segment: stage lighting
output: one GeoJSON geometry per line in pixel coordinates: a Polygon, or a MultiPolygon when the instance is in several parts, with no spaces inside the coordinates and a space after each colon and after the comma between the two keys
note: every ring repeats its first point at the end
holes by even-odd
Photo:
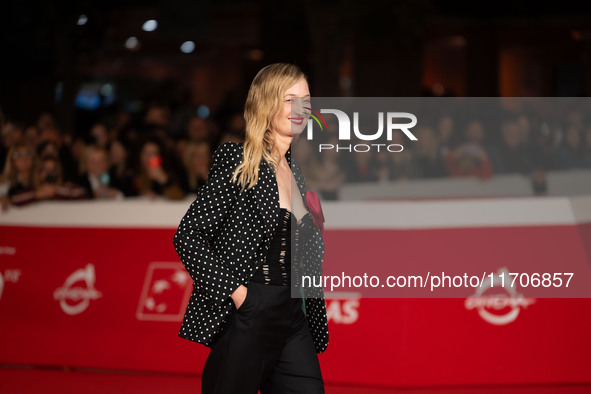
{"type": "Polygon", "coordinates": [[[195,47],[195,43],[192,41],[186,41],[181,45],[180,50],[184,53],[190,53],[194,51],[195,47]]]}
{"type": "Polygon", "coordinates": [[[84,25],[88,22],[88,18],[85,14],[81,14],[78,19],[77,21],[77,25],[79,26],[83,26],[84,25]]]}
{"type": "Polygon", "coordinates": [[[157,21],[155,20],[148,20],[143,24],[142,28],[144,31],[151,32],[157,29],[158,25],[157,21]]]}
{"type": "Polygon", "coordinates": [[[126,48],[132,50],[137,49],[139,46],[139,40],[135,37],[131,36],[133,37],[130,37],[126,40],[125,45],[126,48]]]}

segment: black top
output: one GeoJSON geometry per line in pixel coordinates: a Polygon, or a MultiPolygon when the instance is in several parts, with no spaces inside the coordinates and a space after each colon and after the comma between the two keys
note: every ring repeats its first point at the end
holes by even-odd
{"type": "Polygon", "coordinates": [[[273,285],[280,285],[285,286],[290,285],[291,279],[291,221],[293,213],[285,208],[280,208],[280,222],[276,229],[270,244],[266,260],[254,274],[252,280],[258,283],[273,285]]]}

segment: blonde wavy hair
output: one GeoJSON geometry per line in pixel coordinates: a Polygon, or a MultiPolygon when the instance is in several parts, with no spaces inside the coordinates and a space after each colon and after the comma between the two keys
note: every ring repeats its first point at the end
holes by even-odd
{"type": "Polygon", "coordinates": [[[251,188],[258,182],[258,169],[263,159],[276,171],[279,161],[272,155],[275,137],[274,132],[270,129],[273,119],[277,118],[282,112],[285,92],[302,78],[307,81],[307,77],[298,66],[286,63],[275,63],[265,67],[258,72],[251,84],[244,107],[244,116],[246,122],[244,148],[244,161],[235,169],[232,180],[240,185],[242,189],[251,188]]]}

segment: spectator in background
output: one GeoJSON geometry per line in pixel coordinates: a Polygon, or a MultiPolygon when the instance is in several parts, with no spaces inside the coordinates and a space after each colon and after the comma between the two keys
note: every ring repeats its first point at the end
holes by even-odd
{"type": "MultiPolygon", "coordinates": [[[[148,136],[160,146],[160,155],[167,157],[170,162],[166,163],[170,168],[167,169],[170,170],[178,164],[182,165],[176,155],[170,155],[175,149],[176,142],[171,137],[170,123],[171,117],[171,112],[170,108],[167,104],[160,102],[154,102],[148,106],[141,126],[139,131],[141,135],[148,136]]],[[[135,141],[136,146],[140,144],[144,145],[139,141],[135,141]]]]}
{"type": "Polygon", "coordinates": [[[392,178],[391,167],[391,159],[390,155],[393,154],[386,149],[381,149],[380,151],[375,153],[371,165],[373,168],[376,175],[376,180],[380,182],[388,182],[392,178]]]}
{"type": "Polygon", "coordinates": [[[108,144],[109,140],[109,134],[106,126],[102,123],[97,123],[92,126],[90,133],[90,138],[94,145],[102,148],[106,148],[108,144]]]}
{"type": "Polygon", "coordinates": [[[134,187],[134,180],[135,176],[133,171],[129,164],[129,156],[126,148],[120,140],[113,140],[109,145],[108,150],[110,166],[109,173],[112,181],[125,196],[131,196],[135,194],[134,187]]]}
{"type": "Polygon", "coordinates": [[[144,118],[144,124],[149,125],[156,126],[162,128],[167,128],[169,124],[170,118],[170,109],[166,105],[159,103],[153,103],[149,105],[144,118]]]}
{"type": "Polygon", "coordinates": [[[47,128],[41,130],[39,143],[43,143],[48,141],[53,142],[57,147],[61,148],[63,144],[63,137],[61,133],[58,129],[54,128],[47,128]]]}
{"type": "Polygon", "coordinates": [[[57,185],[62,184],[62,171],[60,163],[55,157],[46,156],[40,160],[36,175],[36,196],[39,200],[55,198],[57,185]]]}
{"type": "Polygon", "coordinates": [[[197,142],[204,141],[208,143],[212,152],[215,148],[215,147],[219,146],[217,139],[218,135],[212,124],[205,119],[195,116],[189,120],[187,127],[187,133],[186,135],[189,142],[197,142]]]}
{"type": "Polygon", "coordinates": [[[555,156],[556,152],[555,143],[559,132],[558,127],[547,125],[549,124],[545,123],[541,124],[537,132],[533,133],[531,138],[533,142],[530,147],[533,166],[536,169],[543,169],[546,171],[555,168],[555,156]]]}
{"type": "Polygon", "coordinates": [[[4,145],[8,148],[10,148],[17,143],[23,140],[24,132],[23,134],[23,129],[19,124],[12,122],[7,122],[2,129],[3,133],[3,139],[4,145]]]}
{"type": "Polygon", "coordinates": [[[532,189],[535,195],[543,195],[547,194],[548,185],[547,182],[547,174],[544,168],[540,167],[535,167],[532,172],[531,177],[532,185],[532,189]]]}
{"type": "Polygon", "coordinates": [[[501,123],[501,131],[502,139],[501,143],[496,149],[492,149],[491,156],[495,173],[499,174],[518,173],[529,175],[533,168],[533,161],[531,156],[531,152],[525,144],[522,130],[517,122],[513,119],[508,119],[501,123]]]}
{"type": "Polygon", "coordinates": [[[525,146],[530,146],[531,136],[531,123],[530,118],[526,115],[522,114],[517,117],[515,121],[520,130],[521,134],[521,140],[525,146]]]}
{"type": "Polygon", "coordinates": [[[574,126],[568,126],[563,143],[556,151],[556,169],[561,170],[577,169],[585,167],[584,150],[583,144],[581,142],[581,134],[578,128],[574,126]]]}
{"type": "Polygon", "coordinates": [[[481,122],[476,120],[471,120],[466,124],[465,141],[456,148],[452,149],[445,159],[448,172],[451,176],[476,176],[480,178],[490,178],[493,174],[493,166],[488,154],[484,147],[484,128],[481,122]]]}
{"type": "Polygon", "coordinates": [[[123,138],[125,130],[131,126],[131,116],[129,112],[122,110],[118,110],[115,116],[114,123],[110,133],[110,140],[113,140],[123,138]]]}
{"type": "Polygon", "coordinates": [[[48,157],[59,159],[59,149],[57,145],[54,141],[44,141],[38,145],[37,150],[38,156],[43,158],[48,157]]]}
{"type": "Polygon", "coordinates": [[[56,158],[60,161],[60,166],[63,170],[64,182],[71,182],[76,180],[78,176],[78,163],[74,160],[68,147],[64,143],[64,139],[62,133],[56,128],[52,127],[50,128],[42,128],[39,139],[39,157],[43,158],[45,155],[41,152],[45,147],[46,144],[51,143],[54,145],[57,152],[57,156],[51,156],[56,158]]]}
{"type": "Polygon", "coordinates": [[[81,176],[78,184],[86,190],[86,194],[91,198],[98,199],[122,199],[124,195],[116,186],[113,179],[108,172],[109,164],[107,152],[101,146],[90,146],[86,148],[82,157],[80,169],[81,171],[81,176]]]}
{"type": "Polygon", "coordinates": [[[183,158],[185,157],[185,153],[186,149],[189,144],[189,142],[185,137],[181,136],[177,138],[175,148],[175,152],[176,156],[183,158]]]}
{"type": "Polygon", "coordinates": [[[39,143],[39,137],[40,135],[39,130],[36,126],[32,125],[26,128],[24,134],[23,139],[28,145],[33,146],[37,146],[39,143]]]}
{"type": "Polygon", "coordinates": [[[188,144],[184,151],[184,164],[186,171],[186,175],[184,185],[184,191],[189,194],[189,193],[196,194],[199,188],[206,183],[210,165],[211,152],[209,144],[204,141],[199,142],[192,142],[188,144]]]}
{"type": "MultiPolygon", "coordinates": [[[[340,187],[345,180],[346,175],[341,168],[339,160],[339,154],[334,147],[333,149],[323,150],[319,155],[319,161],[312,160],[308,168],[310,174],[313,174],[313,178],[307,180],[310,187],[316,189],[319,193],[322,199],[329,200],[337,200],[340,187]]],[[[339,142],[337,135],[333,135],[325,142],[336,146],[339,142]]]]}
{"type": "Polygon", "coordinates": [[[317,175],[311,169],[317,165],[317,156],[313,150],[310,141],[306,138],[301,136],[292,140],[291,151],[292,156],[299,165],[302,171],[303,176],[307,179],[308,184],[311,186],[315,181],[317,175]]]}
{"type": "Polygon", "coordinates": [[[52,114],[48,112],[43,112],[39,117],[37,121],[37,126],[40,131],[42,131],[46,129],[56,129],[57,126],[55,118],[52,114]]]}
{"type": "Polygon", "coordinates": [[[410,144],[405,144],[404,142],[402,133],[397,132],[392,134],[391,144],[397,144],[405,147],[399,152],[389,152],[390,162],[390,180],[401,180],[414,179],[421,176],[421,171],[420,166],[414,152],[410,147],[410,144]]]}
{"type": "Polygon", "coordinates": [[[70,147],[70,154],[72,158],[75,162],[80,163],[84,154],[84,152],[86,148],[86,142],[84,138],[80,136],[76,136],[73,140],[70,147]]]}
{"type": "MultiPolygon", "coordinates": [[[[372,182],[377,181],[378,177],[376,172],[375,163],[374,152],[370,150],[367,152],[350,152],[346,151],[340,154],[346,154],[346,182],[356,183],[357,182],[372,182]]],[[[323,150],[320,155],[324,162],[330,163],[332,162],[339,163],[339,154],[336,150],[336,146],[338,145],[338,141],[334,141],[334,148],[327,150],[323,150]],[[329,156],[326,158],[322,157],[324,156],[329,156]],[[331,159],[328,162],[327,159],[331,159]]]]}
{"type": "Polygon", "coordinates": [[[163,154],[169,158],[172,162],[169,164],[176,170],[182,168],[182,158],[180,158],[176,155],[177,143],[174,139],[170,137],[166,129],[158,127],[152,128],[149,134],[153,139],[157,139],[158,143],[162,150],[163,154]]]}
{"type": "Polygon", "coordinates": [[[483,126],[481,122],[476,120],[472,120],[466,125],[465,142],[450,152],[446,158],[446,164],[448,172],[451,176],[476,176],[480,178],[490,178],[493,174],[493,166],[488,154],[484,146],[484,139],[485,135],[483,126]]]}
{"type": "Polygon", "coordinates": [[[203,141],[207,141],[211,143],[208,127],[206,120],[196,116],[194,116],[189,120],[187,128],[187,136],[190,141],[194,142],[203,141]]]}
{"type": "Polygon", "coordinates": [[[436,178],[448,176],[447,170],[442,150],[440,148],[438,138],[432,128],[424,126],[417,129],[416,133],[419,143],[416,147],[416,154],[417,162],[423,177],[428,178],[436,178]]]}
{"type": "Polygon", "coordinates": [[[7,185],[7,197],[10,204],[18,206],[27,204],[36,200],[35,173],[36,153],[33,147],[22,142],[17,142],[11,148],[7,156],[2,179],[7,185]]]}
{"type": "Polygon", "coordinates": [[[482,149],[488,153],[488,150],[485,144],[485,140],[486,134],[482,122],[478,120],[470,120],[466,125],[464,142],[459,145],[473,145],[477,146],[482,149]]]}
{"type": "MultiPolygon", "coordinates": [[[[146,137],[159,146],[159,156],[165,159],[166,171],[175,174],[183,172],[182,158],[175,154],[177,147],[177,142],[172,138],[171,127],[171,121],[172,115],[170,105],[164,102],[157,101],[149,104],[146,111],[142,122],[138,130],[138,140],[129,139],[131,130],[127,130],[126,135],[127,139],[122,141],[128,142],[126,143],[135,150],[139,148],[141,150],[144,145],[146,137]]],[[[138,169],[135,174],[137,175],[142,171],[138,169]]],[[[136,177],[136,183],[139,178],[136,177]]],[[[179,179],[183,178],[179,176],[179,179]]]]}
{"type": "Polygon", "coordinates": [[[226,129],[222,134],[220,138],[219,145],[221,145],[226,142],[236,142],[238,143],[243,141],[244,137],[245,130],[246,124],[244,117],[242,113],[236,113],[232,115],[232,116],[226,129]]]}
{"type": "Polygon", "coordinates": [[[64,179],[63,174],[63,170],[60,162],[57,158],[51,157],[40,158],[38,169],[36,174],[37,178],[36,183],[36,200],[51,200],[49,199],[63,200],[84,199],[89,198],[84,188],[77,185],[70,181],[64,179]]]}
{"type": "Polygon", "coordinates": [[[169,172],[168,167],[168,162],[158,141],[151,139],[143,143],[140,150],[139,166],[139,170],[135,180],[135,186],[138,195],[151,197],[162,196],[168,199],[175,200],[183,199],[185,195],[178,183],[169,172]]]}
{"type": "Polygon", "coordinates": [[[576,108],[571,108],[568,112],[566,116],[566,128],[574,127],[578,130],[583,130],[585,125],[585,118],[584,111],[576,108]]]}
{"type": "Polygon", "coordinates": [[[486,152],[480,147],[476,145],[463,145],[455,149],[446,157],[446,163],[449,174],[453,177],[462,176],[476,176],[480,178],[490,178],[493,174],[493,168],[490,160],[486,152]]]}

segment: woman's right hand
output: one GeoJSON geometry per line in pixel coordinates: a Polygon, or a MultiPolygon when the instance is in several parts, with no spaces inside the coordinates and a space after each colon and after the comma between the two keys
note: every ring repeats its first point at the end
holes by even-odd
{"type": "Polygon", "coordinates": [[[244,301],[246,297],[247,291],[247,287],[243,285],[241,285],[232,293],[231,297],[236,307],[236,309],[239,309],[244,301]]]}

